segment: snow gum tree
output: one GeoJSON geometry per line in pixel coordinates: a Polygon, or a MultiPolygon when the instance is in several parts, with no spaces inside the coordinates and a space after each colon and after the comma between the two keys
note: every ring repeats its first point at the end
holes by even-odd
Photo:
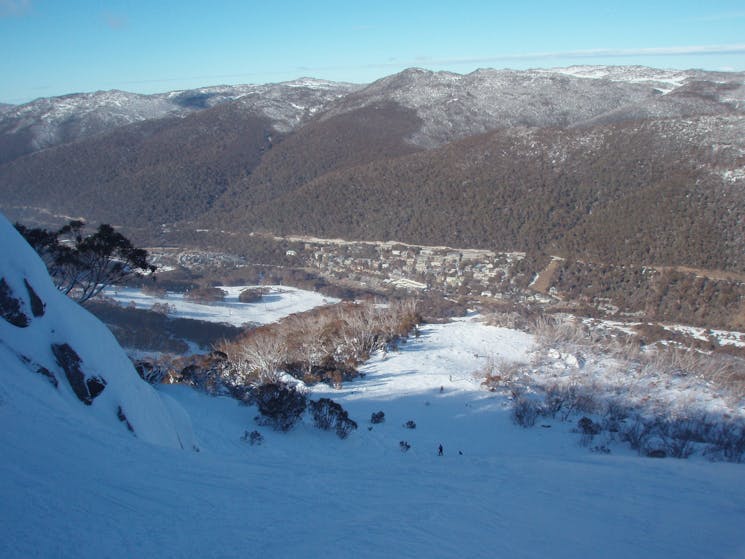
{"type": "Polygon", "coordinates": [[[99,294],[107,286],[120,283],[128,277],[144,272],[154,272],[156,268],[148,263],[148,253],[143,249],[134,247],[130,240],[107,224],[100,224],[95,233],[83,235],[84,221],[73,220],[55,232],[51,232],[40,228],[29,228],[17,223],[16,228],[43,259],[55,284],[59,290],[82,304],[99,294]]]}

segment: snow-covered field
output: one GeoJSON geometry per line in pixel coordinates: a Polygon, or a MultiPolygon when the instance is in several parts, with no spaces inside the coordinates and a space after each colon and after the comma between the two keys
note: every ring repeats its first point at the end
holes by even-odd
{"type": "Polygon", "coordinates": [[[90,424],[61,423],[44,409],[21,425],[8,406],[0,406],[4,429],[0,478],[0,557],[377,557],[656,558],[745,557],[745,466],[694,459],[684,460],[642,458],[619,447],[610,455],[595,455],[580,447],[568,424],[550,422],[551,428],[522,429],[511,422],[502,397],[482,390],[473,374],[489,356],[523,361],[532,344],[531,336],[466,319],[449,324],[427,326],[397,352],[377,355],[362,369],[367,375],[336,390],[324,386],[314,387],[314,397],[325,395],[343,404],[360,426],[346,441],[311,427],[308,420],[285,435],[254,424],[255,410],[227,398],[212,398],[179,385],[159,389],[177,400],[190,414],[201,452],[178,451],[144,444],[125,432],[90,424]],[[265,443],[253,447],[240,439],[246,430],[261,430],[265,443]],[[375,411],[385,411],[385,422],[372,427],[368,420],[375,411]],[[403,439],[412,446],[407,453],[398,448],[403,439]],[[402,427],[407,420],[416,421],[416,430],[402,427]],[[437,456],[437,445],[444,446],[444,457],[437,456]]]}
{"type": "Polygon", "coordinates": [[[106,288],[102,294],[122,305],[134,304],[136,308],[151,309],[154,304],[167,305],[173,309],[174,316],[212,322],[221,322],[236,326],[251,323],[264,324],[277,321],[282,318],[294,313],[306,311],[319,306],[338,302],[337,298],[327,297],[317,293],[286,286],[261,286],[270,292],[263,296],[261,301],[254,303],[243,303],[238,300],[239,294],[247,288],[257,286],[217,286],[227,293],[224,301],[205,304],[185,300],[183,294],[169,292],[166,297],[155,297],[134,288],[106,288]]]}

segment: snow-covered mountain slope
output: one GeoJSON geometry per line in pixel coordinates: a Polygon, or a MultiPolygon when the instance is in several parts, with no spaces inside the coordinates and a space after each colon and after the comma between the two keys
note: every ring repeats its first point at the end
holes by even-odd
{"type": "MultiPolygon", "coordinates": [[[[426,327],[398,351],[376,356],[362,369],[367,375],[336,390],[323,386],[313,387],[313,398],[325,396],[340,402],[360,426],[345,440],[311,427],[309,419],[284,435],[255,424],[256,410],[228,398],[210,397],[183,386],[161,387],[190,413],[201,450],[198,454],[139,444],[132,438],[98,440],[67,420],[49,424],[42,420],[16,424],[0,434],[0,556],[5,558],[50,557],[248,557],[409,558],[494,557],[575,559],[581,557],[658,559],[731,558],[745,555],[743,465],[710,463],[698,457],[685,460],[641,458],[619,446],[610,454],[593,454],[578,444],[570,424],[547,420],[551,428],[524,429],[511,423],[503,396],[482,390],[474,374],[490,357],[523,362],[534,341],[529,335],[468,320],[426,327]],[[265,440],[258,446],[242,440],[245,431],[260,430],[265,440]],[[369,421],[372,412],[384,411],[385,422],[373,425],[369,421]],[[411,444],[407,452],[400,451],[400,440],[411,444]],[[96,534],[80,541],[78,533],[96,534]],[[411,419],[416,429],[402,426],[411,419]]],[[[7,425],[8,404],[1,404],[0,415],[7,425]]]]}
{"type": "Polygon", "coordinates": [[[180,116],[240,99],[242,109],[274,121],[279,132],[287,132],[300,124],[331,101],[360,87],[352,84],[304,78],[276,84],[254,85],[216,86],[148,95],[131,93],[116,90],[74,94],[59,97],[43,98],[21,105],[7,107],[0,112],[0,164],[19,156],[63,143],[84,139],[132,123],[174,116],[180,116]]]}
{"type": "Polygon", "coordinates": [[[745,77],[743,73],[707,72],[696,70],[665,70],[636,66],[573,66],[565,68],[526,70],[522,71],[481,69],[465,75],[412,68],[379,80],[367,86],[305,78],[275,84],[215,86],[149,95],[135,94],[116,90],[43,98],[18,106],[0,107],[0,163],[48,147],[85,138],[131,123],[187,114],[237,100],[243,110],[272,121],[277,132],[286,134],[324,112],[327,118],[392,101],[408,109],[414,109],[423,122],[422,128],[408,139],[415,145],[428,148],[471,135],[507,126],[571,126],[593,121],[684,116],[695,114],[716,114],[745,108],[745,77]]]}
{"type": "Polygon", "coordinates": [[[428,148],[471,135],[503,127],[527,126],[534,127],[559,127],[583,125],[603,119],[611,121],[706,114],[719,114],[744,109],[745,77],[742,73],[714,73],[699,71],[669,71],[635,66],[603,67],[580,66],[567,68],[526,71],[481,69],[465,75],[412,68],[377,81],[365,88],[348,96],[329,110],[329,116],[392,100],[407,108],[414,109],[423,122],[421,129],[409,138],[413,144],[428,148]],[[664,95],[674,91],[680,95],[664,95]]]}
{"type": "Polygon", "coordinates": [[[577,65],[576,65],[567,67],[548,69],[539,69],[540,72],[563,74],[580,78],[603,79],[620,82],[649,84],[655,87],[659,87],[661,92],[670,92],[696,76],[706,74],[702,71],[688,70],[670,70],[653,68],[642,66],[577,65]]]}
{"type": "MultiPolygon", "coordinates": [[[[193,437],[188,417],[171,399],[162,397],[141,379],[109,330],[97,319],[54,287],[40,258],[4,217],[0,215],[0,244],[4,248],[0,263],[0,412],[3,424],[23,431],[29,423],[40,429],[54,431],[55,425],[74,426],[79,436],[89,436],[100,444],[110,438],[116,440],[133,436],[142,441],[168,447],[192,449],[193,437]]],[[[74,452],[74,444],[70,444],[69,452],[74,452]]]]}

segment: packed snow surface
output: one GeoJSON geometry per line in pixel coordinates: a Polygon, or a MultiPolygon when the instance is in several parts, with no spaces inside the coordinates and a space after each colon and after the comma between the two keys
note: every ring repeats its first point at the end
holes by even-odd
{"type": "Polygon", "coordinates": [[[501,396],[481,390],[475,372],[490,358],[525,361],[534,340],[524,333],[487,326],[472,318],[441,325],[429,325],[397,351],[377,355],[362,369],[366,375],[338,390],[317,386],[312,397],[328,396],[341,403],[360,426],[345,441],[312,428],[308,420],[285,435],[254,424],[255,409],[223,397],[211,397],[182,386],[160,387],[188,410],[201,452],[187,452],[143,444],[132,436],[61,422],[42,406],[26,410],[0,403],[0,419],[4,425],[0,471],[0,556],[5,557],[358,557],[670,558],[745,557],[745,469],[740,465],[691,460],[654,460],[621,450],[609,455],[596,455],[579,446],[567,423],[525,430],[512,424],[501,396]],[[243,433],[257,429],[265,436],[264,444],[253,446],[241,440],[243,433]],[[370,425],[370,414],[384,410],[385,423],[370,425]],[[398,450],[403,439],[412,446],[408,453],[398,450]],[[416,421],[416,430],[402,426],[408,420],[416,421]],[[441,443],[445,456],[436,455],[441,443]]]}

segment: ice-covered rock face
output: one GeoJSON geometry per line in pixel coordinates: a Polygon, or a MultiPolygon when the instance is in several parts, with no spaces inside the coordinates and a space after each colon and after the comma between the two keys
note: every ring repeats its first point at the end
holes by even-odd
{"type": "Polygon", "coordinates": [[[0,245],[4,248],[0,263],[0,404],[9,405],[23,418],[49,417],[50,413],[60,418],[97,429],[104,428],[151,443],[190,450],[194,444],[189,423],[173,403],[164,400],[157,391],[140,379],[133,366],[111,333],[100,321],[55,288],[41,259],[4,217],[0,214],[0,245]]]}

